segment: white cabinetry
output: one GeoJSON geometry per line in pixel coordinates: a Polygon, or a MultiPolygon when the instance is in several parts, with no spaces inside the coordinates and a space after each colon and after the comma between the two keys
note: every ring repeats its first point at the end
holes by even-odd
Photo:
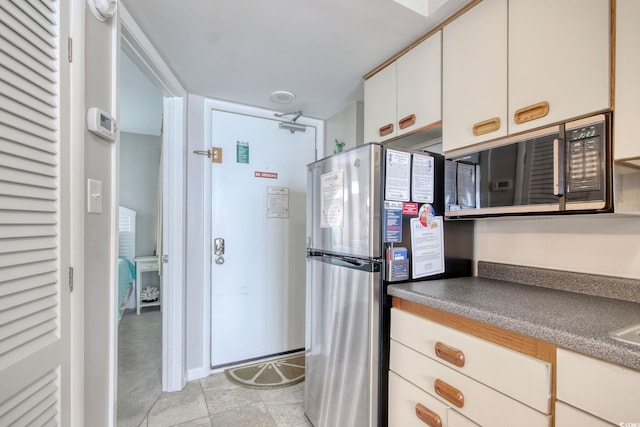
{"type": "Polygon", "coordinates": [[[148,256],[144,257],[135,257],[136,273],[136,309],[138,316],[140,313],[140,309],[144,307],[159,306],[161,303],[161,287],[158,274],[158,258],[154,256],[148,256]],[[157,288],[158,292],[157,298],[150,300],[145,300],[142,296],[142,291],[148,286],[157,288]]]}
{"type": "Polygon", "coordinates": [[[379,142],[396,136],[397,131],[395,126],[396,114],[396,62],[389,64],[389,65],[367,80],[365,81],[364,88],[365,108],[364,115],[364,142],[379,142]]]}
{"type": "Polygon", "coordinates": [[[509,68],[509,133],[515,133],[610,108],[610,0],[509,0],[508,64],[509,68]],[[547,108],[549,112],[542,116],[547,108]]]}
{"type": "Polygon", "coordinates": [[[638,129],[638,118],[640,114],[640,57],[637,50],[640,45],[640,2],[636,0],[616,0],[616,28],[615,103],[614,138],[614,160],[623,160],[640,166],[640,133],[638,129]]]}
{"type": "Polygon", "coordinates": [[[621,425],[625,423],[640,422],[640,405],[638,405],[638,396],[640,396],[640,372],[596,359],[564,349],[557,349],[557,400],[568,404],[562,407],[556,421],[556,427],[573,427],[575,418],[580,416],[591,421],[591,425],[621,425]],[[582,414],[577,410],[593,415],[582,414]],[[594,416],[602,420],[594,419],[594,416]]]}
{"type": "Polygon", "coordinates": [[[441,32],[438,31],[393,62],[365,81],[365,142],[380,142],[425,128],[441,121],[441,32]]]}
{"type": "Polygon", "coordinates": [[[444,152],[507,135],[507,0],[485,0],[452,22],[443,29],[443,140],[444,152]]]}
{"type": "Polygon", "coordinates": [[[443,29],[443,147],[444,152],[503,136],[586,115],[611,108],[610,23],[610,0],[485,0],[443,29]]]}
{"type": "MultiPolygon", "coordinates": [[[[420,390],[413,399],[434,413],[441,414],[442,410],[429,399],[435,399],[449,408],[446,418],[450,425],[466,426],[474,424],[497,426],[551,426],[551,363],[546,362],[498,345],[397,308],[392,308],[391,320],[390,375],[396,375],[414,385],[420,390]],[[428,400],[421,393],[427,393],[428,400]]],[[[399,407],[408,412],[410,405],[396,402],[396,397],[390,390],[389,397],[390,415],[403,420],[397,413],[399,407]]],[[[405,417],[416,416],[414,410],[405,417]]],[[[411,424],[393,424],[389,426],[411,424]]]]}

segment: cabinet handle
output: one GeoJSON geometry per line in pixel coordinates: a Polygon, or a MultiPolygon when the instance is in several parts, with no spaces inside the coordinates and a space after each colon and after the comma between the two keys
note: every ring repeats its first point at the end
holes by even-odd
{"type": "Polygon", "coordinates": [[[517,110],[514,114],[514,120],[516,124],[519,124],[534,120],[546,116],[549,112],[549,102],[543,101],[517,110]]]}
{"type": "Polygon", "coordinates": [[[434,383],[434,391],[439,395],[449,402],[458,407],[461,408],[464,406],[464,396],[462,392],[454,387],[439,379],[436,379],[434,383]]]}
{"type": "Polygon", "coordinates": [[[430,410],[421,404],[417,403],[415,409],[416,415],[418,419],[419,419],[424,423],[431,427],[442,427],[442,421],[438,414],[430,410]]]}
{"type": "Polygon", "coordinates": [[[456,366],[461,367],[465,366],[465,357],[464,352],[460,350],[449,346],[441,342],[436,342],[435,346],[435,352],[436,356],[456,366]]]}
{"type": "Polygon", "coordinates": [[[404,129],[414,125],[416,122],[416,118],[415,114],[410,114],[412,115],[407,116],[398,121],[399,127],[400,129],[404,129]]]}
{"type": "Polygon", "coordinates": [[[379,128],[379,135],[382,137],[388,135],[392,133],[394,129],[394,125],[391,123],[389,124],[388,124],[379,128]]]}
{"type": "Polygon", "coordinates": [[[473,132],[474,136],[477,136],[496,131],[501,127],[501,121],[499,117],[495,117],[481,122],[479,122],[473,125],[473,132]]]}

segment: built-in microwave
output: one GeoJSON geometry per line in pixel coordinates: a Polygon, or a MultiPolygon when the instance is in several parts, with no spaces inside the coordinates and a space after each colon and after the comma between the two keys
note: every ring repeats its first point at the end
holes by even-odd
{"type": "Polygon", "coordinates": [[[506,215],[612,212],[612,170],[611,121],[610,112],[564,123],[486,143],[470,148],[447,153],[445,169],[445,217],[450,218],[480,217],[506,215]]]}

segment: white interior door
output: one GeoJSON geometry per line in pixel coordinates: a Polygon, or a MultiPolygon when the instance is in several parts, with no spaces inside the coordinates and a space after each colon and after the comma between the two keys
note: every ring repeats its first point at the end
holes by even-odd
{"type": "Polygon", "coordinates": [[[279,129],[278,121],[228,112],[212,111],[212,144],[222,150],[222,163],[212,163],[212,248],[216,238],[224,239],[224,254],[218,256],[212,251],[211,276],[211,363],[214,367],[289,351],[304,348],[305,312],[305,241],[306,165],[314,161],[316,129],[308,126],[303,133],[279,129]]]}
{"type": "Polygon", "coordinates": [[[69,165],[70,146],[68,121],[69,113],[69,68],[65,49],[68,32],[68,1],[33,1],[3,0],[0,5],[0,61],[3,65],[0,69],[0,166],[0,425],[70,425],[69,370],[70,350],[69,293],[67,285],[69,262],[69,190],[70,186],[69,165]]]}

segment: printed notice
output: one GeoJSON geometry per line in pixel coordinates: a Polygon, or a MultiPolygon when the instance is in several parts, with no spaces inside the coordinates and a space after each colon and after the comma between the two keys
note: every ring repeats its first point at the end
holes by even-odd
{"type": "Polygon", "coordinates": [[[475,165],[470,164],[458,163],[457,178],[457,194],[458,204],[463,208],[476,208],[475,187],[475,183],[476,179],[475,174],[475,165]]]}
{"type": "Polygon", "coordinates": [[[419,218],[414,218],[410,219],[412,251],[412,278],[414,279],[439,274],[444,272],[444,253],[443,224],[442,217],[439,216],[434,218],[430,225],[426,227],[422,225],[419,218]]]}
{"type": "Polygon", "coordinates": [[[385,192],[385,199],[395,201],[409,201],[410,191],[410,161],[411,157],[410,153],[402,152],[391,150],[386,150],[386,169],[385,192]]]}
{"type": "Polygon", "coordinates": [[[327,228],[342,227],[344,214],[344,172],[340,170],[321,175],[321,228],[327,228]]]}
{"type": "Polygon", "coordinates": [[[385,201],[384,206],[384,231],[383,242],[402,242],[402,211],[403,203],[401,202],[385,201]]]}
{"type": "Polygon", "coordinates": [[[281,187],[267,187],[267,218],[289,218],[289,189],[281,187]]]}
{"type": "Polygon", "coordinates": [[[412,176],[412,201],[424,203],[433,203],[434,193],[434,158],[430,156],[415,154],[413,155],[412,176]]]}
{"type": "Polygon", "coordinates": [[[237,141],[236,144],[236,161],[237,163],[241,163],[248,164],[249,162],[249,143],[247,142],[237,141]]]}

